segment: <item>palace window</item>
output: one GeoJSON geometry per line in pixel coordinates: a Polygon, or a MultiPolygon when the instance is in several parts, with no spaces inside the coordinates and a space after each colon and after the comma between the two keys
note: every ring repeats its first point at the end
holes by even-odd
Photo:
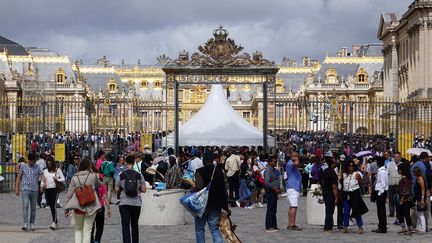
{"type": "Polygon", "coordinates": [[[108,83],[107,85],[107,89],[110,93],[114,93],[118,92],[118,86],[116,80],[113,78],[111,78],[108,83]]]}
{"type": "Polygon", "coordinates": [[[153,87],[154,85],[154,89],[161,89],[162,87],[162,82],[159,80],[157,80],[155,81],[153,87]]]}
{"type": "Polygon", "coordinates": [[[147,89],[148,87],[148,81],[144,80],[142,80],[141,83],[141,89],[147,89]]]}
{"type": "Polygon", "coordinates": [[[250,122],[251,114],[251,112],[243,112],[243,118],[248,121],[250,122]]]}
{"type": "Polygon", "coordinates": [[[357,82],[362,83],[367,83],[368,81],[368,75],[364,68],[360,68],[357,73],[356,75],[357,77],[357,82]]]}
{"type": "Polygon", "coordinates": [[[59,68],[56,73],[56,83],[61,84],[65,83],[66,82],[66,78],[65,71],[61,68],[59,68]]]}
{"type": "Polygon", "coordinates": [[[326,71],[326,76],[325,83],[332,84],[337,84],[338,82],[338,74],[335,68],[331,68],[326,71]]]}

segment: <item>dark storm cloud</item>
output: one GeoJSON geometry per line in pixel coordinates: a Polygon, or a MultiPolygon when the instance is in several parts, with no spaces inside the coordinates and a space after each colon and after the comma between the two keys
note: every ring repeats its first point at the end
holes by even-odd
{"type": "Polygon", "coordinates": [[[180,50],[185,49],[192,52],[209,38],[216,27],[222,25],[229,30],[231,36],[250,53],[256,50],[262,50],[265,56],[279,63],[284,55],[298,59],[305,55],[322,58],[326,51],[333,53],[343,46],[360,43],[378,43],[376,36],[381,12],[397,11],[404,12],[412,0],[274,0],[270,1],[232,0],[213,1],[195,0],[157,0],[151,1],[135,0],[125,1],[89,0],[38,0],[34,1],[16,0],[2,0],[0,11],[0,20],[3,24],[0,29],[0,34],[26,46],[46,47],[61,53],[68,53],[73,58],[82,58],[87,63],[94,63],[97,58],[106,55],[117,64],[124,58],[127,63],[135,63],[139,57],[142,63],[153,64],[157,55],[164,53],[175,58],[180,50]]]}

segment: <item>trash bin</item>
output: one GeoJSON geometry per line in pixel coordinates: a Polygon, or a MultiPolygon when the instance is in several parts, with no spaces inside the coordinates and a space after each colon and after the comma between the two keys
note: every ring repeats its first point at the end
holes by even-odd
{"type": "Polygon", "coordinates": [[[185,224],[185,211],[184,207],[180,204],[179,199],[185,194],[185,190],[181,189],[173,189],[165,190],[157,193],[157,190],[147,189],[146,193],[141,194],[142,200],[142,206],[139,221],[139,225],[155,226],[168,225],[181,225],[185,224]]]}

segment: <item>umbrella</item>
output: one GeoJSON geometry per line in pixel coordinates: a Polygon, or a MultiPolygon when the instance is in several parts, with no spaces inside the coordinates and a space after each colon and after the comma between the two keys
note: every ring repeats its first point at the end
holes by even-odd
{"type": "Polygon", "coordinates": [[[427,156],[432,156],[432,154],[430,150],[421,148],[411,148],[407,150],[407,153],[419,156],[422,152],[425,152],[429,155],[427,156]]]}
{"type": "Polygon", "coordinates": [[[362,151],[355,154],[355,156],[359,158],[370,155],[372,155],[372,152],[370,151],[362,151]]]}

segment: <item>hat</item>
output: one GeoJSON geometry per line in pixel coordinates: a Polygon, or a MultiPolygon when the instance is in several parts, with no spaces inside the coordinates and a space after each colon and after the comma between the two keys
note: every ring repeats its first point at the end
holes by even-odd
{"type": "Polygon", "coordinates": [[[157,155],[160,156],[164,154],[162,153],[164,153],[162,148],[158,148],[156,152],[157,155]]]}
{"type": "Polygon", "coordinates": [[[327,151],[324,156],[327,157],[333,157],[333,153],[331,151],[327,151]]]}
{"type": "Polygon", "coordinates": [[[339,157],[340,161],[345,161],[346,157],[345,155],[340,155],[340,159],[339,157]]]}
{"type": "Polygon", "coordinates": [[[145,144],[143,149],[151,149],[151,146],[147,144],[145,144]]]}
{"type": "Polygon", "coordinates": [[[353,158],[353,161],[355,165],[359,165],[360,162],[361,161],[356,158],[353,158]]]}

